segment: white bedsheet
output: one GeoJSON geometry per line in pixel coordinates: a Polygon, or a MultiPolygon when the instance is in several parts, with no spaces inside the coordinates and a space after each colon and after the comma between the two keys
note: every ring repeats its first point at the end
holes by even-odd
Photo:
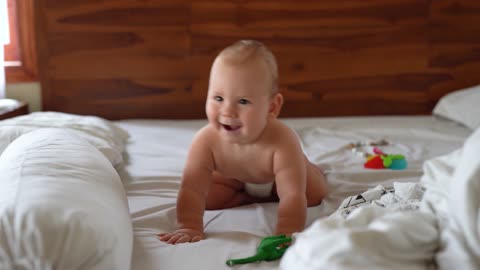
{"type": "MultiPolygon", "coordinates": [[[[126,188],[134,227],[134,249],[132,269],[136,270],[165,269],[230,269],[224,262],[229,259],[253,255],[261,239],[273,234],[276,222],[277,203],[254,204],[220,211],[206,211],[204,222],[207,239],[192,244],[168,245],[159,241],[154,234],[175,230],[175,201],[189,144],[196,131],[206,123],[201,120],[187,121],[137,120],[125,120],[115,122],[130,133],[130,140],[125,157],[125,166],[119,170],[126,188]]],[[[308,225],[320,217],[328,216],[336,210],[344,198],[364,192],[366,189],[381,185],[386,188],[391,188],[394,182],[418,182],[422,173],[422,165],[425,160],[448,153],[460,147],[471,131],[452,122],[427,116],[413,117],[360,117],[338,118],[285,119],[286,123],[296,130],[302,141],[305,152],[310,160],[326,171],[330,193],[321,205],[308,209],[308,225]],[[363,168],[364,159],[345,149],[346,144],[357,141],[370,141],[384,139],[392,144],[381,149],[385,152],[405,155],[408,162],[408,169],[399,171],[385,170],[368,170],[363,168]]],[[[235,266],[235,269],[278,269],[279,261],[235,266]]]]}

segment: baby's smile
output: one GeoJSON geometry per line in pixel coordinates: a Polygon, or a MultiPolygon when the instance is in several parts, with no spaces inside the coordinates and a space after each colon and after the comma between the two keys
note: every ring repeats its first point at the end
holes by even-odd
{"type": "Polygon", "coordinates": [[[231,125],[221,124],[224,129],[228,131],[236,131],[240,129],[242,127],[239,125],[231,125]]]}

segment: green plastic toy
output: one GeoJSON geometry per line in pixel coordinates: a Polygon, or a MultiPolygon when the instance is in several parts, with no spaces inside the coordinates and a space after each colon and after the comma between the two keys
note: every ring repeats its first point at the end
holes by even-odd
{"type": "Polygon", "coordinates": [[[263,238],[257,250],[257,254],[253,256],[244,258],[236,259],[231,259],[226,262],[227,266],[232,266],[236,264],[243,264],[262,261],[262,260],[267,261],[272,261],[281,258],[289,246],[290,245],[282,245],[292,242],[292,238],[282,234],[283,235],[271,236],[263,238]]]}

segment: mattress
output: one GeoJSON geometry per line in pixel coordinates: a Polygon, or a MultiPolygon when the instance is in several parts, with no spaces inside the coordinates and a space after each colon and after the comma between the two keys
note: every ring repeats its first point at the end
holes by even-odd
{"type": "MultiPolygon", "coordinates": [[[[275,230],[277,203],[253,204],[229,209],[214,211],[206,211],[204,217],[204,228],[206,239],[196,243],[172,245],[161,242],[155,234],[176,230],[175,202],[180,185],[182,172],[189,145],[194,135],[207,121],[201,120],[168,121],[164,120],[124,120],[114,122],[131,135],[124,156],[125,163],[117,168],[126,189],[134,231],[134,245],[132,261],[132,270],[171,269],[231,269],[225,263],[228,259],[246,257],[254,254],[262,238],[273,234],[275,230]]],[[[394,183],[418,182],[422,174],[423,161],[451,152],[460,147],[472,131],[455,122],[430,116],[377,116],[375,117],[349,117],[282,119],[286,124],[296,131],[301,141],[306,156],[326,173],[329,194],[319,206],[309,208],[307,215],[307,227],[316,220],[329,216],[336,211],[344,199],[380,185],[390,189],[394,183]],[[404,155],[408,164],[405,170],[375,169],[364,169],[365,157],[353,152],[346,145],[357,142],[366,143],[384,140],[390,143],[380,149],[386,153],[404,155]]],[[[237,269],[278,269],[280,261],[273,261],[234,266],[237,269]]],[[[360,152],[372,152],[372,146],[365,146],[360,152]]]]}

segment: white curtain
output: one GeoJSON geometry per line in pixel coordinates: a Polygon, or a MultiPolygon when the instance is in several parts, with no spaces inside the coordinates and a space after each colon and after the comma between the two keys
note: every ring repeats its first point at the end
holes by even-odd
{"type": "Polygon", "coordinates": [[[0,98],[4,98],[5,96],[6,83],[5,78],[4,59],[4,45],[9,43],[9,34],[8,19],[7,4],[7,0],[0,0],[0,98]]]}

